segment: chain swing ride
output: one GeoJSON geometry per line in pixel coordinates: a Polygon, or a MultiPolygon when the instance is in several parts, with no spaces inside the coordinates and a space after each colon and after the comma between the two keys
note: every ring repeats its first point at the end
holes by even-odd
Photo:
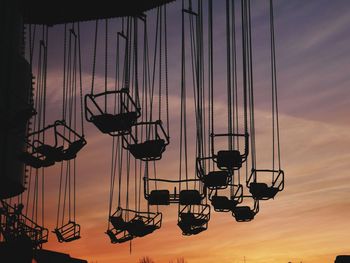
{"type": "MultiPolygon", "coordinates": [[[[91,90],[83,96],[81,51],[79,23],[64,23],[62,118],[47,126],[46,114],[48,27],[43,26],[41,41],[35,41],[35,26],[29,25],[29,49],[30,67],[33,68],[34,43],[39,43],[38,48],[36,87],[32,86],[33,94],[18,118],[28,123],[25,140],[26,148],[18,157],[29,173],[27,192],[22,194],[14,205],[9,201],[1,200],[0,219],[0,235],[2,242],[22,237],[29,242],[31,247],[41,249],[43,244],[48,241],[48,230],[44,225],[44,187],[45,169],[59,163],[60,169],[56,224],[53,232],[59,242],[70,242],[80,239],[80,227],[76,219],[76,196],[77,156],[87,143],[84,132],[84,120],[94,125],[101,133],[110,135],[112,139],[109,204],[106,233],[112,243],[122,243],[151,234],[161,228],[163,216],[160,208],[175,204],[178,212],[177,225],[184,236],[196,235],[208,229],[211,211],[229,213],[238,222],[247,222],[253,220],[258,212],[262,201],[273,199],[284,187],[284,172],[282,168],[279,130],[273,0],[269,0],[269,18],[271,82],[271,165],[260,163],[257,157],[263,154],[257,147],[253,69],[253,45],[250,0],[225,0],[225,20],[226,50],[219,51],[226,57],[225,92],[219,87],[214,75],[217,53],[215,49],[213,0],[203,1],[182,0],[181,17],[181,68],[178,178],[174,179],[166,175],[159,176],[159,166],[164,165],[163,155],[170,144],[170,135],[167,8],[166,4],[157,6],[153,34],[148,33],[152,17],[145,13],[120,18],[121,28],[116,35],[114,88],[109,82],[108,73],[110,18],[95,21],[91,90]],[[95,81],[100,23],[104,26],[104,85],[98,87],[95,81]],[[192,134],[187,127],[192,118],[195,124],[195,130],[192,134]],[[223,95],[227,100],[225,105],[218,98],[223,95]],[[149,47],[152,41],[154,48],[149,47]]],[[[12,132],[17,133],[21,130],[10,124],[12,132]]]]}

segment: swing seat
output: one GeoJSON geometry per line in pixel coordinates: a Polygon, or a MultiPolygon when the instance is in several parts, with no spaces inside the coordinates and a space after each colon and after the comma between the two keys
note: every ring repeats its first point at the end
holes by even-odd
{"type": "Polygon", "coordinates": [[[213,171],[204,176],[203,181],[206,187],[210,189],[218,189],[218,188],[222,189],[227,187],[229,179],[229,175],[227,171],[213,171]]]}
{"type": "Polygon", "coordinates": [[[122,217],[123,216],[110,216],[109,220],[110,220],[111,223],[116,230],[126,230],[127,226],[127,224],[122,217]]]}
{"type": "Polygon", "coordinates": [[[279,190],[277,187],[272,187],[274,186],[269,187],[266,183],[254,183],[254,182],[249,184],[249,190],[252,195],[254,199],[259,200],[267,200],[275,197],[279,190]]]}
{"type": "Polygon", "coordinates": [[[133,236],[128,234],[124,234],[124,236],[120,238],[116,238],[118,237],[110,230],[107,230],[106,233],[109,237],[111,241],[112,244],[119,243],[121,243],[129,241],[133,239],[133,236]]]}
{"type": "MultiPolygon", "coordinates": [[[[194,235],[198,234],[207,229],[207,228],[202,225],[204,225],[208,222],[204,219],[196,219],[192,213],[188,213],[192,215],[192,216],[189,216],[185,215],[184,217],[185,217],[183,221],[182,216],[183,215],[180,215],[180,219],[181,219],[178,223],[179,228],[182,230],[182,234],[187,236],[194,235]],[[199,221],[195,222],[196,221],[190,222],[186,220],[194,220],[192,219],[197,220],[199,221]]],[[[188,214],[186,213],[181,213],[184,214],[188,214]]]]}
{"type": "Polygon", "coordinates": [[[180,205],[200,205],[201,203],[202,197],[199,192],[198,190],[181,190],[179,196],[179,201],[180,205]]]}
{"type": "Polygon", "coordinates": [[[125,112],[127,113],[122,113],[115,115],[107,113],[106,113],[99,115],[93,116],[92,115],[91,120],[98,129],[103,133],[109,133],[118,132],[123,134],[127,134],[130,133],[130,130],[132,126],[136,123],[137,117],[137,113],[135,112],[125,112]]]}
{"type": "Polygon", "coordinates": [[[192,213],[191,212],[187,212],[185,213],[181,213],[180,216],[181,222],[185,225],[196,227],[198,227],[202,226],[207,223],[207,220],[203,218],[197,217],[192,213]]]}
{"type": "Polygon", "coordinates": [[[236,200],[230,200],[228,197],[224,196],[213,196],[211,202],[212,206],[213,206],[215,211],[218,212],[224,212],[233,211],[238,203],[236,200]]]}
{"type": "Polygon", "coordinates": [[[169,205],[170,203],[170,195],[169,190],[152,190],[148,197],[148,201],[149,205],[169,205]]]}
{"type": "Polygon", "coordinates": [[[25,226],[29,228],[26,230],[28,236],[30,237],[34,245],[37,246],[42,244],[48,242],[48,229],[44,228],[39,226],[29,227],[27,225],[25,226]]]}
{"type": "Polygon", "coordinates": [[[217,166],[219,169],[228,170],[236,170],[242,167],[242,156],[241,156],[239,151],[237,150],[221,150],[223,151],[218,151],[217,158],[217,166]]]}
{"type": "Polygon", "coordinates": [[[58,242],[62,243],[65,242],[71,242],[73,241],[81,238],[80,233],[80,225],[72,221],[69,221],[68,223],[59,228],[55,228],[55,230],[53,231],[56,235],[58,240],[58,242]]]}
{"type": "Polygon", "coordinates": [[[41,154],[52,160],[54,160],[57,162],[59,162],[63,160],[64,153],[63,152],[63,146],[57,147],[57,148],[53,146],[49,145],[43,144],[36,148],[36,151],[41,154]]]}
{"type": "Polygon", "coordinates": [[[148,140],[142,143],[137,144],[132,144],[128,145],[128,149],[133,156],[137,159],[146,160],[144,161],[151,160],[157,160],[161,159],[162,155],[162,154],[165,150],[166,146],[165,140],[161,139],[158,139],[154,140],[148,140]]]}
{"type": "Polygon", "coordinates": [[[76,158],[77,153],[86,145],[86,140],[82,138],[76,141],[75,141],[69,145],[68,149],[65,150],[63,154],[63,160],[70,160],[76,158]]]}
{"type": "Polygon", "coordinates": [[[128,223],[127,230],[130,234],[136,237],[142,237],[152,233],[153,232],[158,228],[156,225],[149,225],[145,223],[142,219],[134,219],[128,223]]]}
{"type": "Polygon", "coordinates": [[[43,167],[43,160],[39,158],[34,156],[27,152],[22,152],[19,156],[19,160],[23,162],[24,164],[32,167],[37,169],[43,167]]]}
{"type": "Polygon", "coordinates": [[[71,242],[81,238],[80,235],[77,235],[69,237],[64,237],[61,232],[58,232],[60,231],[56,229],[54,230],[59,242],[61,243],[66,242],[71,242]]]}
{"type": "Polygon", "coordinates": [[[233,211],[234,216],[237,222],[247,222],[253,220],[255,216],[255,213],[250,207],[246,206],[239,206],[241,207],[236,207],[233,211]]]}

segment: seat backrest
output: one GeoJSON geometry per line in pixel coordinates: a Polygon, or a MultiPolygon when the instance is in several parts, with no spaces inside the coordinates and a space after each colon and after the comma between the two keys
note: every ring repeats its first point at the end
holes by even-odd
{"type": "Polygon", "coordinates": [[[110,216],[110,221],[114,227],[114,228],[118,229],[122,229],[126,227],[126,223],[122,217],[123,216],[110,216]]]}
{"type": "Polygon", "coordinates": [[[198,190],[181,190],[179,196],[179,203],[182,205],[193,205],[198,204],[198,206],[201,202],[202,198],[198,190]]]}

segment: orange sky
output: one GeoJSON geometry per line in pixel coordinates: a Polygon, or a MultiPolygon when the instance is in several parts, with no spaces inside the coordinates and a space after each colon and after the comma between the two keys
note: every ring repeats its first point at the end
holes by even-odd
{"type": "MultiPolygon", "coordinates": [[[[146,237],[133,239],[131,254],[129,244],[111,244],[105,232],[107,226],[111,153],[111,137],[101,134],[90,124],[86,125],[87,146],[79,153],[77,185],[77,220],[82,227],[82,239],[69,243],[58,243],[54,235],[50,233],[49,241],[43,248],[68,253],[73,257],[86,259],[90,262],[109,263],[136,263],[142,256],[149,256],[158,263],[166,263],[182,256],[190,263],[202,263],[216,262],[227,263],[242,262],[245,256],[246,262],[263,263],[297,262],[320,263],[333,262],[337,254],[349,254],[350,219],[350,182],[349,178],[350,142],[349,104],[350,36],[343,33],[350,28],[350,4],[345,0],[329,1],[277,0],[276,5],[276,31],[281,133],[282,163],[286,175],[285,188],[274,200],[261,202],[260,211],[252,222],[237,223],[230,214],[212,212],[208,230],[196,236],[182,236],[177,225],[177,206],[163,207],[163,224],[161,229],[146,237]]],[[[159,164],[159,174],[178,175],[178,153],[177,142],[179,110],[179,66],[174,62],[169,67],[171,85],[170,108],[173,136],[163,159],[159,164]]],[[[264,60],[264,54],[257,51],[256,65],[257,93],[261,101],[256,110],[256,118],[259,129],[258,149],[263,149],[269,135],[264,125],[270,113],[265,110],[263,99],[264,95],[259,89],[270,81],[263,78],[266,72],[260,66],[264,60]]],[[[46,228],[54,229],[57,208],[58,186],[58,164],[46,171],[46,228]]],[[[53,67],[48,74],[48,110],[53,121],[59,113],[61,72],[53,67]]],[[[264,25],[258,26],[260,16],[266,6],[252,0],[252,6],[255,11],[253,18],[258,30],[266,29],[264,25]]],[[[171,4],[168,9],[171,19],[176,19],[179,4],[171,4]]],[[[84,72],[84,91],[88,92],[91,79],[89,72],[84,72]]],[[[171,42],[169,49],[179,47],[179,38],[176,43],[171,42]]],[[[97,86],[104,81],[101,75],[96,77],[97,86]]],[[[223,99],[219,95],[214,104],[221,105],[223,99]]],[[[226,85],[218,76],[217,86],[226,85]]],[[[91,50],[92,41],[86,43],[86,50],[91,50]]],[[[261,153],[261,162],[267,161],[265,155],[261,153]]],[[[221,107],[216,106],[216,112],[220,115],[221,107]]],[[[91,65],[88,61],[86,71],[90,70],[91,65]]],[[[223,11],[218,8],[218,15],[223,11]]]]}

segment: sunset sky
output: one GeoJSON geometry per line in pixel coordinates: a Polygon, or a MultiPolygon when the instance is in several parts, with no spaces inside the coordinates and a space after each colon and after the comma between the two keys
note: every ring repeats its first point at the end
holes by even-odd
{"type": "MultiPolygon", "coordinates": [[[[82,258],[90,262],[109,263],[136,263],[142,256],[148,256],[158,263],[166,263],[182,256],[190,263],[203,263],[218,262],[225,263],[244,262],[265,263],[278,263],[297,262],[322,263],[333,262],[337,254],[350,254],[349,242],[350,232],[350,182],[349,178],[350,144],[349,102],[350,98],[350,2],[346,0],[274,0],[277,74],[279,92],[280,128],[282,156],[282,167],[285,172],[285,189],[273,200],[261,202],[260,211],[252,222],[239,223],[228,213],[212,212],[208,230],[196,236],[182,236],[177,224],[177,206],[161,208],[163,215],[163,226],[149,236],[133,239],[131,254],[129,243],[111,244],[105,233],[107,226],[112,137],[99,132],[92,124],[86,123],[86,138],[89,144],[78,154],[77,199],[77,221],[82,227],[82,239],[69,243],[58,243],[54,234],[50,232],[49,241],[43,248],[68,253],[73,257],[82,258]]],[[[179,108],[180,102],[181,0],[168,5],[168,34],[170,99],[171,142],[158,165],[160,175],[176,178],[178,172],[179,108]]],[[[269,116],[265,93],[270,88],[268,0],[251,0],[254,73],[256,100],[256,122],[263,127],[269,116]]],[[[47,105],[48,119],[53,121],[59,118],[61,102],[63,36],[62,25],[49,28],[49,55],[47,91],[47,105]]],[[[215,87],[218,91],[215,97],[215,112],[219,115],[222,110],[219,105],[226,103],[225,97],[218,92],[226,86],[225,29],[224,23],[225,9],[223,0],[214,0],[215,87]]],[[[46,227],[53,231],[56,220],[59,174],[59,164],[46,171],[46,200],[45,209],[46,227]]],[[[94,22],[82,22],[82,40],[83,80],[84,94],[90,92],[91,78],[94,22]]],[[[109,86],[114,86],[114,73],[115,36],[120,27],[120,19],[111,19],[109,39],[109,86]]],[[[96,88],[102,90],[104,81],[103,24],[102,20],[97,58],[96,88]]],[[[266,133],[262,128],[257,147],[263,150],[266,133]]],[[[155,11],[149,11],[149,17],[154,19],[155,11]]],[[[189,130],[194,130],[194,123],[189,123],[189,130]]]]}

